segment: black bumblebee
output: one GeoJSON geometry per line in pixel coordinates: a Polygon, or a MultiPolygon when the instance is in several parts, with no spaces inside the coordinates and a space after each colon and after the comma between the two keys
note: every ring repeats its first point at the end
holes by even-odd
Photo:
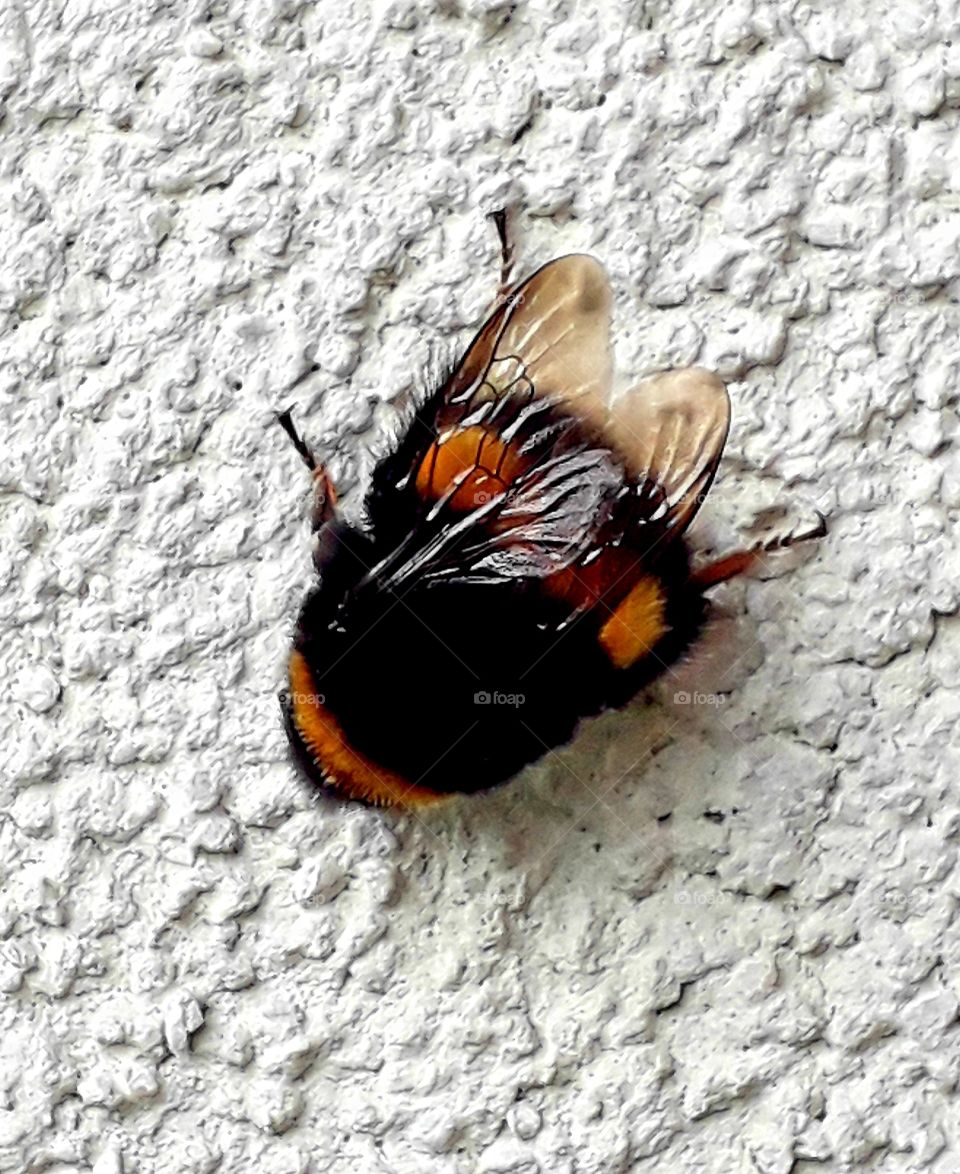
{"type": "Polygon", "coordinates": [[[737,552],[693,571],[683,535],[714,479],[729,427],[729,399],[719,377],[695,367],[654,376],[611,403],[610,288],[600,262],[582,253],[558,258],[512,287],[505,216],[497,214],[505,269],[497,305],[456,366],[416,413],[396,447],[374,470],[364,530],[349,526],[338,514],[334,488],[284,413],[280,419],[314,476],[315,565],[320,577],[299,613],[284,702],[290,739],[309,776],[338,795],[378,804],[420,805],[498,785],[550,748],[569,740],[580,718],[622,704],[681,655],[703,624],[706,589],[746,569],[770,545],[737,552]]]}

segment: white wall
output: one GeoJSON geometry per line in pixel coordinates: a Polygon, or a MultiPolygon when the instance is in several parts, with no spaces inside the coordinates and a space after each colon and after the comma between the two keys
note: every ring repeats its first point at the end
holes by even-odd
{"type": "Polygon", "coordinates": [[[6,1171],[614,1174],[624,1171],[956,1170],[958,832],[960,828],[957,390],[960,251],[960,15],[948,5],[518,3],[389,3],[314,6],[291,0],[55,5],[26,1],[0,11],[0,149],[1,659],[0,972],[0,1169],[6,1171]],[[481,212],[510,197],[525,202],[518,246],[527,265],[583,248],[605,260],[616,290],[616,359],[625,376],[697,360],[731,380],[734,432],[696,541],[723,548],[829,514],[830,537],[776,563],[776,574],[718,591],[715,622],[695,660],[625,712],[588,724],[573,745],[500,792],[418,820],[317,800],[289,764],[276,700],[293,620],[310,575],[305,523],[307,477],[272,415],[290,404],[344,487],[358,489],[425,365],[467,339],[496,283],[495,239],[481,212]],[[677,704],[682,689],[723,697],[715,704],[677,704]]]}

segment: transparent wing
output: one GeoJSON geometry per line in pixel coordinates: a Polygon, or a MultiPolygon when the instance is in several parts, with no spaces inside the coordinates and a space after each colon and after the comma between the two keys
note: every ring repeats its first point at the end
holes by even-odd
{"type": "Polygon", "coordinates": [[[583,418],[601,420],[606,410],[611,381],[610,324],[611,294],[605,271],[597,260],[585,254],[571,254],[548,263],[515,289],[479,331],[447,385],[444,409],[437,424],[458,420],[493,403],[522,394],[556,406],[576,401],[576,410],[583,418]]]}
{"type": "Polygon", "coordinates": [[[394,551],[371,571],[368,578],[396,590],[415,578],[431,582],[492,583],[525,578],[547,578],[587,555],[610,517],[623,486],[623,469],[607,450],[585,444],[581,447],[569,446],[547,459],[534,458],[506,489],[474,495],[475,504],[453,508],[454,499],[470,486],[471,471],[452,485],[394,551]]]}
{"type": "Polygon", "coordinates": [[[659,374],[641,382],[612,404],[604,431],[638,487],[640,516],[674,537],[686,530],[706,496],[717,470],[730,425],[730,405],[726,388],[718,376],[701,368],[692,367],[659,374]]]}

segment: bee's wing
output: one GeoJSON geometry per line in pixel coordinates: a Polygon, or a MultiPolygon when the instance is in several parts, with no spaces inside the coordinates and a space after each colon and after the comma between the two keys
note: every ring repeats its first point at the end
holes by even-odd
{"type": "Polygon", "coordinates": [[[454,578],[464,582],[487,582],[526,578],[548,578],[589,554],[604,523],[611,517],[616,496],[622,484],[622,472],[608,452],[593,448],[564,453],[518,477],[507,499],[491,501],[486,524],[482,524],[480,510],[474,516],[472,529],[455,558],[453,569],[437,570],[436,578],[454,578]]]}
{"type": "Polygon", "coordinates": [[[556,406],[575,402],[576,414],[599,423],[606,409],[612,373],[610,346],[611,292],[604,268],[595,258],[585,254],[570,254],[546,264],[512,292],[479,331],[446,386],[440,425],[497,401],[522,395],[556,406]]]}
{"type": "Polygon", "coordinates": [[[616,511],[624,489],[624,475],[637,486],[632,519],[653,541],[683,532],[711,482],[725,439],[729,412],[724,387],[716,377],[695,369],[654,377],[610,406],[611,361],[609,339],[611,294],[603,267],[590,256],[573,254],[548,263],[515,290],[484,324],[438,395],[415,422],[394,461],[385,466],[379,483],[385,493],[415,484],[426,524],[443,514],[443,526],[416,525],[370,576],[395,588],[415,578],[475,583],[550,576],[586,556],[616,511]]]}
{"type": "Polygon", "coordinates": [[[678,536],[687,528],[702,503],[716,473],[730,425],[730,406],[727,391],[719,377],[705,369],[693,367],[661,373],[643,381],[612,403],[604,431],[640,489],[641,518],[654,524],[664,535],[678,536]]]}
{"type": "Polygon", "coordinates": [[[631,478],[640,485],[639,516],[666,535],[680,535],[691,522],[712,483],[729,430],[730,406],[725,386],[714,373],[694,367],[659,374],[643,381],[611,404],[610,289],[603,267],[591,256],[575,253],[548,264],[531,277],[482,328],[448,384],[443,415],[459,419],[495,415],[526,389],[532,404],[559,406],[590,426],[623,461],[631,478]]]}
{"type": "Polygon", "coordinates": [[[603,267],[589,255],[573,254],[549,262],[513,291],[484,324],[438,395],[415,422],[395,462],[386,466],[380,482],[385,493],[416,483],[426,515],[447,508],[445,527],[421,544],[412,533],[375,575],[394,586],[414,575],[475,581],[550,575],[583,554],[609,514],[608,503],[622,485],[623,470],[600,435],[611,383],[610,328],[611,291],[603,267]]]}

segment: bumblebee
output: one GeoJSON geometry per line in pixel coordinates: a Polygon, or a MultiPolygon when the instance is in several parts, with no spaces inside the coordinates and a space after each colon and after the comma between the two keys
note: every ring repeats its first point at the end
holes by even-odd
{"type": "Polygon", "coordinates": [[[694,569],[684,534],[711,487],[728,433],[731,408],[725,386],[714,373],[695,367],[654,375],[611,402],[610,289],[602,264],[587,254],[562,255],[513,285],[505,214],[495,213],[503,257],[500,296],[462,358],[428,397],[372,476],[363,528],[348,525],[338,509],[335,488],[294,427],[289,411],[278,417],[314,477],[314,563],[320,579],[306,597],[297,621],[283,704],[291,744],[308,777],[335,795],[379,805],[419,806],[493,787],[571,736],[580,718],[622,705],[685,652],[704,623],[706,590],[747,569],[765,549],[799,540],[791,537],[735,553],[694,569]]]}

